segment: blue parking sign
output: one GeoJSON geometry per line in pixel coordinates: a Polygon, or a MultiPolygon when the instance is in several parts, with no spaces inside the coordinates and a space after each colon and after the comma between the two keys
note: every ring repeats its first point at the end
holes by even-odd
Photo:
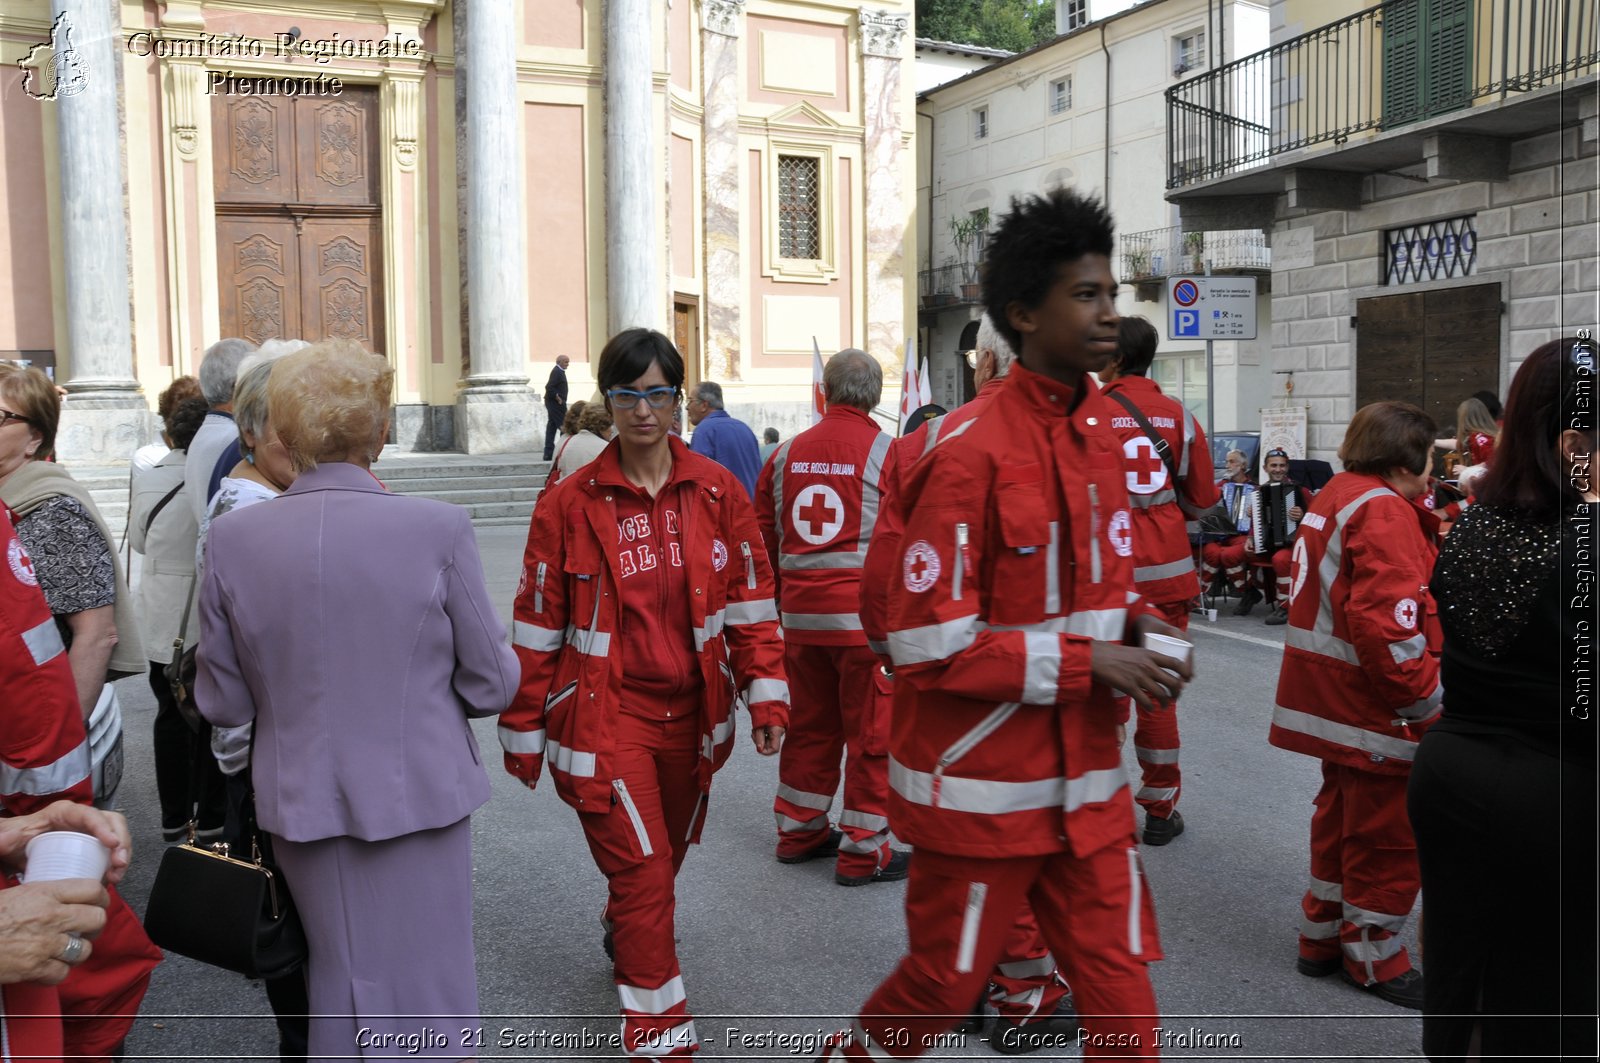
{"type": "Polygon", "coordinates": [[[1191,338],[1198,338],[1200,334],[1200,315],[1198,311],[1191,309],[1174,309],[1172,323],[1171,335],[1176,338],[1184,337],[1191,338]]]}

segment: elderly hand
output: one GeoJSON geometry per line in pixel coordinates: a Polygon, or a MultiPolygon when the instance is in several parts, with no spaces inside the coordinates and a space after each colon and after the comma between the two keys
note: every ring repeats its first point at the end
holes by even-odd
{"type": "Polygon", "coordinates": [[[123,815],[63,800],[56,802],[33,814],[0,820],[0,859],[15,867],[24,865],[26,846],[32,838],[50,831],[73,831],[94,836],[111,851],[105,882],[114,886],[122,880],[131,861],[131,838],[123,815]]]}
{"type": "Polygon", "coordinates": [[[781,726],[770,725],[755,727],[752,731],[752,739],[759,754],[767,757],[779,752],[785,732],[785,728],[781,726]]]}
{"type": "Polygon", "coordinates": [[[0,891],[0,984],[35,982],[51,985],[61,982],[92,953],[93,946],[82,937],[97,935],[104,925],[109,897],[104,887],[87,879],[72,879],[21,885],[0,891]]]}

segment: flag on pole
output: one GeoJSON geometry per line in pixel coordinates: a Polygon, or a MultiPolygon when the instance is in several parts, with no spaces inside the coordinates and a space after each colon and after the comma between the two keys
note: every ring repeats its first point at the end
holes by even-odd
{"type": "Polygon", "coordinates": [[[905,350],[904,371],[899,421],[899,434],[904,436],[910,416],[919,407],[920,381],[913,340],[908,337],[905,350]]]}
{"type": "Polygon", "coordinates": [[[824,413],[826,405],[826,398],[824,382],[824,368],[817,340],[813,335],[814,362],[813,367],[813,405],[812,424],[819,423],[824,413]]]}
{"type": "MultiPolygon", "coordinates": [[[[932,401],[931,388],[931,367],[926,359],[919,359],[918,390],[918,403],[916,408],[929,405],[932,401]]],[[[914,349],[914,340],[908,338],[907,343],[908,348],[914,349]]]]}

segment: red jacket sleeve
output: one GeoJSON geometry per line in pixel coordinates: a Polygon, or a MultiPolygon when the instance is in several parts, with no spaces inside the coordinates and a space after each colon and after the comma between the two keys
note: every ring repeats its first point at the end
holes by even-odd
{"type": "Polygon", "coordinates": [[[773,578],[775,592],[781,577],[779,566],[779,540],[773,493],[775,464],[779,451],[775,451],[773,456],[764,464],[758,477],[754,501],[755,513],[763,546],[773,578]]]}
{"type": "Polygon", "coordinates": [[[860,587],[859,613],[868,645],[888,669],[894,670],[888,646],[888,587],[897,571],[905,517],[901,510],[908,459],[906,442],[915,436],[899,439],[890,446],[883,473],[880,506],[876,525],[864,559],[860,587]]]}
{"type": "MultiPolygon", "coordinates": [[[[772,567],[763,546],[755,511],[742,489],[722,491],[730,543],[737,543],[738,561],[724,567],[726,623],[723,631],[736,683],[750,711],[753,727],[776,726],[789,727],[789,694],[784,661],[784,643],[779,626],[772,567]]],[[[738,485],[730,476],[730,488],[738,485]]],[[[759,491],[757,497],[770,497],[759,491]]]]}
{"type": "Polygon", "coordinates": [[[1353,515],[1346,529],[1345,546],[1350,562],[1350,587],[1346,610],[1351,639],[1362,667],[1384,706],[1412,723],[1430,720],[1439,712],[1443,695],[1438,659],[1428,652],[1426,584],[1429,580],[1428,549],[1409,502],[1394,496],[1374,500],[1353,515]]]}
{"type": "Polygon", "coordinates": [[[568,615],[563,561],[565,546],[566,500],[571,493],[558,487],[542,495],[533,515],[524,555],[523,570],[513,608],[512,644],[520,666],[520,683],[511,705],[501,716],[498,730],[507,771],[533,788],[538,783],[545,748],[544,707],[565,640],[568,615]]]}

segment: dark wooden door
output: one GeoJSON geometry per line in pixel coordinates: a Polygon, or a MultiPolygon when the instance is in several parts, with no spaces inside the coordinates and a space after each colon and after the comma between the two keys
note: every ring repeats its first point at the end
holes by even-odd
{"type": "Polygon", "coordinates": [[[382,258],[377,99],[376,88],[351,86],[334,98],[212,97],[217,149],[214,156],[222,330],[258,343],[267,338],[350,339],[381,353],[383,346],[382,258]]]}
{"type": "Polygon", "coordinates": [[[1411,402],[1433,416],[1444,436],[1453,434],[1457,404],[1479,389],[1499,391],[1501,288],[1497,283],[1361,299],[1357,304],[1357,408],[1385,398],[1411,402]]]}
{"type": "Polygon", "coordinates": [[[686,387],[691,387],[701,379],[704,371],[700,358],[699,341],[698,301],[696,297],[679,293],[674,295],[673,315],[674,341],[687,367],[686,387]]]}

